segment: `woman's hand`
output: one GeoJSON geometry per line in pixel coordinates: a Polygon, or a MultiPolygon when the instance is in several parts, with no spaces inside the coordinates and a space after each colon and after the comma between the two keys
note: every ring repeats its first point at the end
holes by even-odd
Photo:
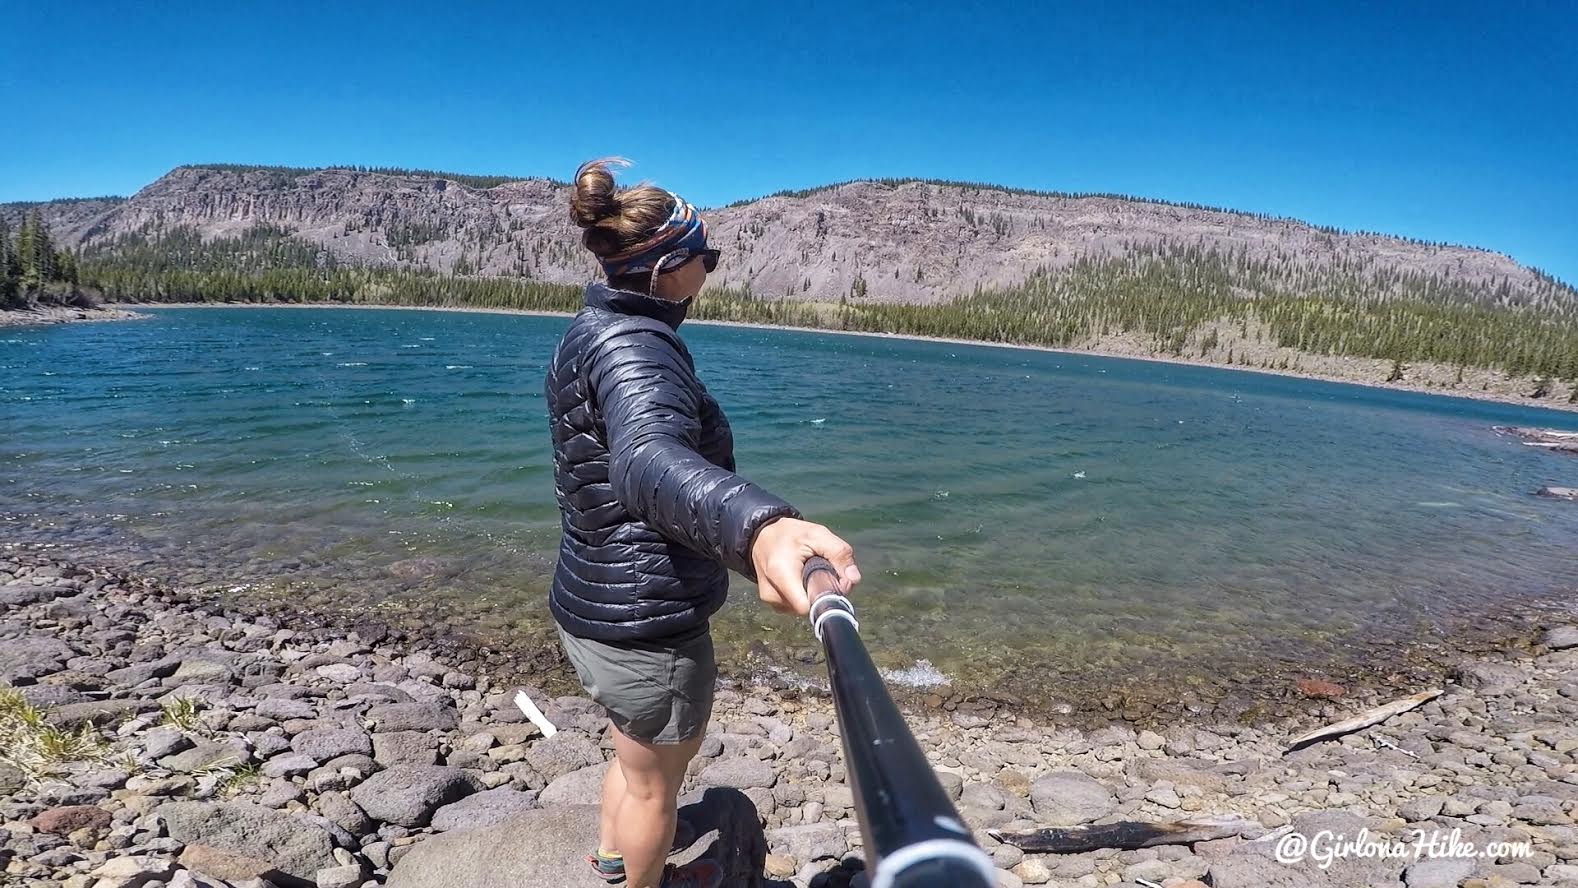
{"type": "Polygon", "coordinates": [[[782,516],[759,528],[752,543],[751,558],[758,581],[760,599],[774,610],[803,616],[808,613],[810,605],[802,574],[805,561],[815,554],[826,558],[838,572],[840,591],[846,594],[861,578],[851,546],[823,525],[782,516]]]}

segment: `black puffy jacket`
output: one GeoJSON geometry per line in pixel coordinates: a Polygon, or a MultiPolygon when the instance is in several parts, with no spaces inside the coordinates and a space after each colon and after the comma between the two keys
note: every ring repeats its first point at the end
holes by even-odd
{"type": "Polygon", "coordinates": [[[695,373],[693,360],[677,332],[689,305],[593,283],[586,291],[585,303],[555,349],[545,382],[555,466],[555,484],[563,531],[549,606],[558,623],[573,636],[609,641],[679,638],[702,630],[726,598],[729,568],[755,580],[749,549],[756,531],[774,517],[800,515],[791,505],[734,473],[733,438],[726,416],[695,373]]]}

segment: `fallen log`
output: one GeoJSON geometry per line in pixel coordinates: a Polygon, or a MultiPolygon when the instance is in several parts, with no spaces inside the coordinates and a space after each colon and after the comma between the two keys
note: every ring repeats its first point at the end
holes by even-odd
{"type": "Polygon", "coordinates": [[[987,831],[994,838],[1028,852],[1051,853],[1078,853],[1109,848],[1123,850],[1130,850],[1161,845],[1181,845],[1217,839],[1260,833],[1265,829],[1259,822],[1238,817],[1227,817],[1160,823],[1131,821],[1067,828],[1048,828],[1023,832],[987,831]]]}
{"type": "Polygon", "coordinates": [[[1380,723],[1396,715],[1402,714],[1441,696],[1442,690],[1434,689],[1397,700],[1353,717],[1304,734],[1290,742],[1287,751],[1292,752],[1318,741],[1343,736],[1380,723]]]}

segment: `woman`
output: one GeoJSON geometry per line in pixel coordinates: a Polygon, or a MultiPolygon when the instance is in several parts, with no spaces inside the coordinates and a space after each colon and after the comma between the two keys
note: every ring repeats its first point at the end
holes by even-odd
{"type": "Polygon", "coordinates": [[[563,645],[585,689],[609,713],[615,756],[603,786],[599,846],[590,859],[599,876],[637,888],[717,888],[723,876],[716,862],[702,859],[684,867],[665,866],[668,854],[695,841],[694,830],[676,822],[676,798],[710,717],[716,672],[708,620],[724,602],[730,568],[757,582],[760,600],[776,610],[804,615],[809,607],[800,575],[805,559],[819,553],[840,569],[844,591],[861,579],[850,546],[826,528],[804,520],[793,506],[736,474],[729,421],[699,378],[677,330],[720,255],[707,246],[707,227],[691,204],[648,183],[619,190],[610,171],[618,158],[587,162],[575,174],[570,213],[606,274],[607,283],[594,283],[552,357],[546,387],[563,535],[549,602],[563,645]]]}

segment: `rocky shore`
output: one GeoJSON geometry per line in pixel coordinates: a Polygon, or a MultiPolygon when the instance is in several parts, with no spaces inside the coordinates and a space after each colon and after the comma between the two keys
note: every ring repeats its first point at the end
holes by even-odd
{"type": "MultiPolygon", "coordinates": [[[[588,700],[525,688],[559,731],[546,738],[512,701],[519,689],[435,649],[390,641],[384,634],[295,623],[185,596],[145,577],[74,562],[55,549],[10,545],[0,550],[0,864],[6,885],[123,888],[146,885],[351,888],[597,884],[580,861],[595,833],[595,790],[610,752],[602,721],[588,700]]],[[[1578,630],[1557,624],[1503,658],[1465,660],[1440,697],[1376,726],[1288,753],[1292,736],[1363,710],[1336,685],[1308,682],[1303,722],[1077,729],[1037,720],[998,704],[946,698],[912,712],[912,726],[965,817],[999,867],[999,885],[1168,888],[1578,885],[1578,630]],[[988,833],[1122,821],[1168,822],[1232,816],[1251,821],[1240,835],[1159,847],[1064,854],[1028,853],[988,833]],[[1358,838],[1367,836],[1455,835],[1454,849],[1408,857],[1358,853],[1280,861],[1288,835],[1358,838]],[[1465,843],[1527,843],[1492,857],[1466,857],[1465,843]]],[[[786,693],[747,686],[721,690],[709,738],[691,772],[684,812],[704,833],[689,853],[719,857],[735,885],[839,887],[862,883],[859,838],[830,702],[814,692],[786,693]]]]}
{"type": "Polygon", "coordinates": [[[107,307],[89,309],[52,306],[38,306],[27,310],[0,310],[0,328],[23,326],[46,325],[87,321],[113,321],[139,319],[147,316],[127,309],[107,307]]]}

